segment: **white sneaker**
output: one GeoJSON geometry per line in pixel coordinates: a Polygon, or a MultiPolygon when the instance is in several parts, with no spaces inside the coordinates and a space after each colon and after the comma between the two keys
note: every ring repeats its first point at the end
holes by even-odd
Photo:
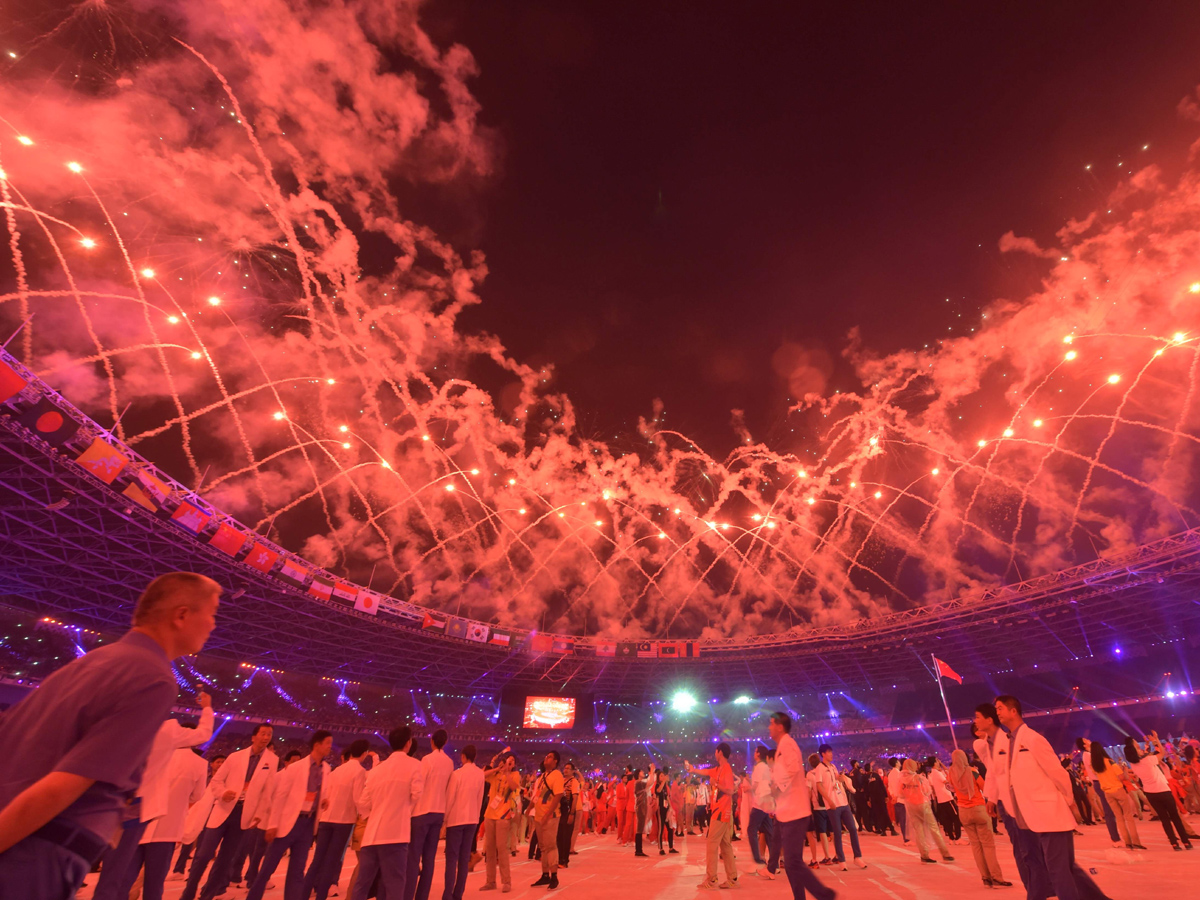
{"type": "Polygon", "coordinates": [[[777,876],[771,873],[765,865],[756,869],[756,874],[759,876],[769,880],[774,880],[777,876]]]}
{"type": "Polygon", "coordinates": [[[854,863],[858,868],[862,869],[866,869],[867,865],[864,860],[860,857],[854,857],[854,863]]]}

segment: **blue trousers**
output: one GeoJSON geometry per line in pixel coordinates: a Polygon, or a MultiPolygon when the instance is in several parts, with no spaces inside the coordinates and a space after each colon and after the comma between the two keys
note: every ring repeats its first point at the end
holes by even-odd
{"type": "Polygon", "coordinates": [[[1104,818],[1111,841],[1116,842],[1120,841],[1120,836],[1117,828],[1114,814],[1106,796],[1099,781],[1095,779],[1092,783],[1099,798],[1102,808],[1104,818]]]}
{"type": "Polygon", "coordinates": [[[845,862],[842,838],[842,826],[844,825],[849,834],[853,856],[858,859],[862,856],[856,824],[850,806],[846,805],[826,810],[828,815],[833,832],[836,859],[840,862],[845,862]]]}
{"type": "Polygon", "coordinates": [[[1053,893],[1061,900],[1109,900],[1089,876],[1075,861],[1072,831],[1036,833],[1053,893]]]}
{"type": "Polygon", "coordinates": [[[1027,900],[1045,900],[1052,893],[1040,843],[1034,833],[1020,828],[1014,817],[1008,814],[1002,802],[997,808],[1013,847],[1014,858],[1020,879],[1027,892],[1027,900]]]}
{"type": "Polygon", "coordinates": [[[403,900],[406,894],[410,842],[363,846],[358,853],[358,874],[352,895],[348,900],[367,900],[367,895],[379,879],[377,900],[403,900]]]}
{"type": "Polygon", "coordinates": [[[795,900],[804,900],[807,890],[818,900],[833,900],[835,892],[821,883],[804,861],[805,835],[809,828],[810,816],[786,822],[776,820],[776,826],[780,832],[785,871],[795,900]]]}
{"type": "Polygon", "coordinates": [[[86,859],[54,843],[35,836],[28,836],[0,854],[0,900],[72,900],[92,866],[86,859]]]}
{"type": "Polygon", "coordinates": [[[906,807],[904,803],[897,801],[894,805],[894,811],[897,825],[901,833],[902,839],[906,842],[910,841],[907,834],[907,822],[906,807]]]}
{"type": "Polygon", "coordinates": [[[211,860],[216,856],[202,893],[202,900],[209,900],[223,893],[229,882],[232,863],[241,846],[244,834],[240,824],[242,813],[242,801],[237,801],[221,825],[204,828],[199,836],[186,883],[179,900],[195,900],[200,879],[211,860]]]}
{"type": "Polygon", "coordinates": [[[316,900],[326,900],[329,890],[336,881],[341,870],[344,855],[354,828],[354,823],[339,823],[321,822],[318,827],[315,850],[304,881],[303,897],[307,900],[315,890],[316,900]]]}
{"type": "Polygon", "coordinates": [[[478,823],[447,827],[445,852],[446,866],[442,900],[462,900],[466,885],[471,848],[472,837],[478,829],[478,823]]]}
{"type": "Polygon", "coordinates": [[[232,861],[229,874],[235,881],[245,881],[247,887],[253,883],[257,876],[266,847],[265,836],[265,830],[257,826],[244,830],[242,841],[236,855],[232,861]],[[245,867],[243,878],[243,866],[245,867]]]}
{"type": "Polygon", "coordinates": [[[128,896],[128,889],[121,893],[123,886],[136,880],[137,869],[128,877],[128,872],[137,853],[140,840],[148,824],[136,821],[127,823],[121,830],[121,837],[117,846],[106,851],[99,879],[92,900],[125,900],[128,896]]]}
{"type": "Polygon", "coordinates": [[[143,900],[162,900],[165,880],[169,872],[175,845],[174,842],[150,842],[140,844],[128,869],[120,897],[128,898],[139,871],[144,865],[145,870],[142,893],[143,900]]]}
{"type": "Polygon", "coordinates": [[[750,812],[746,836],[755,863],[763,865],[764,861],[761,857],[757,835],[761,832],[766,833],[769,847],[771,830],[771,820],[769,814],[760,808],[752,808],[750,812]]]}
{"type": "Polygon", "coordinates": [[[428,900],[431,889],[438,842],[445,813],[426,813],[412,818],[407,871],[405,900],[428,900]]]}
{"type": "Polygon", "coordinates": [[[302,900],[305,877],[305,868],[314,837],[314,813],[298,816],[291,830],[285,835],[278,835],[267,846],[260,869],[247,895],[245,900],[261,900],[269,881],[286,851],[290,851],[283,900],[302,900]]]}

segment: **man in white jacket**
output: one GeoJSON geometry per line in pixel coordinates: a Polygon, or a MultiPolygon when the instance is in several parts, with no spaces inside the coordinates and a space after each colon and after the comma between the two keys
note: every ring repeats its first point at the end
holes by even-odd
{"type": "Polygon", "coordinates": [[[406,900],[428,900],[432,884],[438,842],[446,810],[446,794],[449,780],[454,768],[453,762],[443,749],[447,739],[446,730],[438,729],[431,737],[432,750],[420,760],[424,789],[413,811],[406,885],[406,900]]]}
{"type": "Polygon", "coordinates": [[[253,838],[252,831],[265,822],[271,796],[271,790],[278,763],[277,756],[268,748],[274,734],[271,725],[259,724],[252,732],[250,745],[230,755],[213,778],[210,786],[214,800],[212,810],[198,839],[196,852],[180,900],[195,900],[200,878],[216,854],[216,860],[201,893],[201,900],[210,900],[223,894],[227,887],[235,858],[242,849],[245,838],[253,838]]]}
{"type": "Polygon", "coordinates": [[[128,897],[129,888],[136,879],[137,867],[129,871],[136,856],[140,860],[138,849],[148,825],[165,813],[167,804],[168,769],[174,754],[179,749],[192,747],[209,740],[213,730],[213,713],[210,695],[201,691],[195,698],[202,711],[197,728],[185,727],[174,719],[165,719],[155,736],[147,760],[141,783],[135,795],[138,818],[125,823],[118,845],[105,854],[101,875],[92,900],[123,900],[128,897]]]}
{"type": "Polygon", "coordinates": [[[836,892],[821,883],[804,862],[804,842],[812,812],[809,791],[799,747],[790,735],[791,719],[786,712],[775,712],[769,720],[769,734],[777,745],[775,764],[772,773],[777,791],[776,802],[776,821],[781,833],[781,847],[785,869],[795,900],[804,900],[807,888],[817,900],[834,900],[836,892]]]}
{"type": "Polygon", "coordinates": [[[1004,804],[1020,828],[1031,832],[1038,841],[1052,890],[1059,900],[1108,900],[1100,889],[1075,861],[1073,841],[1075,819],[1070,807],[1073,797],[1070,779],[1048,741],[1023,723],[1021,703],[1014,696],[1002,695],[995,700],[995,707],[1000,722],[1008,731],[1007,737],[998,737],[993,747],[992,764],[985,787],[1004,804]]]}
{"type": "Polygon", "coordinates": [[[278,775],[275,781],[265,836],[268,845],[259,871],[245,900],[261,900],[269,882],[285,852],[290,852],[284,891],[284,900],[302,900],[308,857],[317,829],[319,811],[330,803],[324,791],[332,770],[325,760],[332,747],[332,734],[318,730],[309,739],[310,752],[278,775]]]}
{"type": "Polygon", "coordinates": [[[127,875],[122,897],[128,897],[139,867],[145,867],[141,900],[162,900],[164,885],[176,844],[182,840],[189,805],[196,803],[204,796],[208,774],[208,766],[203,757],[189,748],[175,750],[165,772],[166,787],[164,812],[148,825],[127,875]]]}
{"type": "Polygon", "coordinates": [[[476,748],[468,743],[461,752],[461,766],[453,772],[448,784],[445,823],[446,840],[445,849],[446,864],[442,900],[462,900],[465,888],[472,838],[478,828],[483,802],[485,779],[483,771],[475,765],[476,748]]]}
{"type": "Polygon", "coordinates": [[[408,755],[412,742],[412,732],[408,726],[400,726],[389,733],[389,744],[393,751],[388,758],[373,768],[368,774],[362,798],[363,813],[367,818],[358,859],[358,871],[351,900],[366,900],[378,875],[382,894],[389,900],[405,897],[412,813],[423,792],[423,773],[420,763],[408,755]]]}
{"type": "Polygon", "coordinates": [[[361,804],[367,773],[360,760],[368,755],[369,745],[366,739],[357,739],[345,751],[345,762],[331,773],[326,792],[328,804],[320,813],[314,853],[306,875],[303,895],[306,900],[315,893],[315,900],[326,900],[330,889],[340,873],[345,852],[361,809],[361,804]]]}

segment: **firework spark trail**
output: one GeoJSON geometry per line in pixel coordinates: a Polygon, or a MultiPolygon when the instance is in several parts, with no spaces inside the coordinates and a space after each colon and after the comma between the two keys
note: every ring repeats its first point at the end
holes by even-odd
{"type": "Polygon", "coordinates": [[[3,198],[6,222],[10,235],[9,248],[16,276],[20,318],[25,324],[22,337],[22,357],[27,364],[33,359],[33,323],[29,321],[30,316],[28,275],[20,245],[20,233],[18,229],[15,211],[8,179],[3,169],[3,159],[0,157],[0,194],[3,198]]]}
{"type": "Polygon", "coordinates": [[[135,71],[108,97],[80,97],[45,82],[0,86],[7,108],[35,110],[37,148],[4,147],[6,220],[15,290],[0,293],[4,322],[26,305],[40,324],[25,336],[28,360],[70,398],[78,385],[116,412],[120,393],[137,392],[128,438],[165,467],[212,468],[206,499],[259,529],[284,524],[313,563],[360,580],[377,565],[412,601],[520,627],[552,617],[554,628],[634,637],[737,633],[849,618],[1000,582],[1014,567],[1034,573],[1073,560],[1068,519],[1086,526],[1099,548],[1186,523],[1200,503],[1187,463],[1198,444],[1192,412],[1200,355],[1163,354],[1161,379],[1133,378],[1122,396],[1088,392],[1066,375],[1056,332],[1092,342],[1075,375],[1095,378],[1100,364],[1134,372],[1137,340],[1200,328],[1200,314],[1173,286],[1196,281],[1192,248],[1200,236],[1188,213],[1200,183],[1190,171],[1173,188],[1137,172],[1130,181],[1154,187],[1125,218],[1071,224],[1040,294],[995,304],[979,334],[877,359],[857,347],[849,353],[865,388],[796,404],[798,445],[769,448],[735,415],[737,449],[718,459],[687,437],[641,418],[634,454],[581,436],[571,401],[550,387],[551,372],[514,361],[496,336],[462,334],[457,317],[478,295],[486,267],[479,253],[461,254],[426,227],[400,216],[388,179],[444,184],[486,156],[465,78],[473,69],[463,47],[440,52],[419,27],[415,7],[388,21],[381,42],[404,48],[445,94],[435,103],[382,67],[380,49],[355,18],[375,0],[341,6],[249,0],[237,8],[260,44],[212,41],[227,25],[225,8],[185,7],[173,47],[135,71]],[[87,186],[111,232],[119,260],[93,248],[88,273],[68,263],[59,232],[86,236],[52,147],[89,146],[87,186]],[[393,242],[394,267],[367,277],[358,261],[366,232],[393,242]],[[1016,434],[1034,411],[1059,425],[1051,442],[1016,434]],[[195,349],[160,339],[163,319],[183,326],[195,349]],[[1152,236],[1158,257],[1151,267],[1133,251],[1152,236]],[[175,351],[201,354],[194,372],[172,363],[175,351]],[[140,279],[132,258],[157,262],[158,277],[140,279]],[[989,393],[997,366],[1008,374],[999,397],[989,393]],[[229,301],[211,316],[203,298],[216,294],[229,301]],[[164,290],[165,304],[146,298],[146,280],[164,290]],[[485,363],[490,373],[478,386],[466,372],[485,363]],[[969,426],[956,414],[967,406],[983,410],[969,426]],[[133,295],[111,289],[133,275],[133,295]],[[1126,412],[1136,402],[1153,410],[1147,417],[1126,412]]]}
{"type": "MultiPolygon", "coordinates": [[[[104,349],[70,267],[60,244],[46,222],[53,221],[75,231],[82,242],[86,238],[73,226],[66,222],[45,216],[28,205],[25,197],[18,191],[15,192],[35,220],[51,248],[68,283],[70,295],[73,299],[88,336],[98,354],[103,354],[104,349]]],[[[100,357],[108,384],[109,411],[116,426],[118,438],[124,436],[118,413],[117,388],[114,369],[111,360],[106,354],[100,357]]],[[[7,212],[10,217],[8,223],[13,242],[12,246],[18,273],[22,273],[23,266],[17,254],[17,227],[13,209],[8,205],[10,200],[10,187],[6,179],[0,179],[7,212]]],[[[27,305],[31,293],[25,284],[20,291],[23,308],[27,305]]],[[[19,274],[18,283],[20,287],[23,275],[19,274]]],[[[0,304],[7,298],[0,297],[0,304]]],[[[32,341],[32,332],[28,331],[29,336],[32,341]]]]}

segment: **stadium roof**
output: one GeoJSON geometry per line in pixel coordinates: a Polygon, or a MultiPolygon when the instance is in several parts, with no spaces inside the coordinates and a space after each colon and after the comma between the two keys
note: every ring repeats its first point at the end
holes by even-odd
{"type": "Polygon", "coordinates": [[[539,635],[449,617],[341,582],[221,514],[142,459],[3,354],[11,395],[0,385],[0,602],[105,632],[125,628],[139,589],[155,574],[175,570],[201,571],[226,587],[218,626],[205,652],[239,661],[373,683],[460,690],[498,691],[509,685],[633,700],[648,699],[684,682],[725,697],[746,691],[758,695],[900,686],[928,677],[931,653],[948,661],[968,678],[1054,667],[1115,652],[1135,657],[1176,641],[1200,642],[1200,531],[1183,531],[1125,554],[1037,579],[848,625],[737,639],[612,644],[603,639],[539,635]],[[38,433],[48,402],[72,431],[38,433]],[[260,546],[271,559],[264,572],[249,557],[260,546]],[[330,585],[350,591],[341,599],[331,595],[330,585]],[[373,615],[353,609],[354,598],[373,615]]]}

